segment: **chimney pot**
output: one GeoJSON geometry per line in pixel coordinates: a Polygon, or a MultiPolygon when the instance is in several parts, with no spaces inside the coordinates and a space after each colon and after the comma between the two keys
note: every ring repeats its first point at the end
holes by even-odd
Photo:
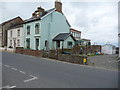
{"type": "Polygon", "coordinates": [[[56,10],[57,11],[61,13],[62,13],[62,2],[61,4],[60,0],[56,0],[55,2],[55,6],[56,10]]]}
{"type": "Polygon", "coordinates": [[[37,17],[35,11],[33,14],[32,12],[32,16],[33,18],[37,17]]]}
{"type": "Polygon", "coordinates": [[[38,10],[38,16],[42,16],[45,12],[45,11],[41,6],[37,8],[38,10]]]}

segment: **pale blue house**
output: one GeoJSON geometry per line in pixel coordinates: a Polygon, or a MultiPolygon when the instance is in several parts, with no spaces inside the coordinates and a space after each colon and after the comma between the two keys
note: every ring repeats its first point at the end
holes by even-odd
{"type": "Polygon", "coordinates": [[[32,15],[33,16],[29,19],[25,20],[25,23],[23,24],[24,30],[24,48],[36,50],[43,50],[41,49],[47,50],[59,48],[61,49],[64,48],[72,48],[75,44],[75,40],[71,34],[70,33],[70,25],[67,20],[63,13],[62,12],[62,3],[59,1],[55,1],[55,8],[50,9],[45,11],[43,8],[39,7],[38,8],[32,15]]]}

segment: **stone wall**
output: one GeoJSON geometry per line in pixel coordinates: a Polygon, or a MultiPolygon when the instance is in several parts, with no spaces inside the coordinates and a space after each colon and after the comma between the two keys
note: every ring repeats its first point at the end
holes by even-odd
{"type": "Polygon", "coordinates": [[[83,58],[85,58],[81,56],[71,55],[59,54],[58,59],[58,60],[67,62],[79,64],[83,64],[83,58]]]}
{"type": "Polygon", "coordinates": [[[57,52],[53,50],[52,51],[46,52],[47,51],[42,51],[42,57],[46,58],[55,59],[61,61],[70,62],[70,63],[83,64],[83,60],[84,56],[72,55],[63,54],[59,52],[57,52]]]}
{"type": "Polygon", "coordinates": [[[90,53],[101,52],[101,46],[99,45],[89,45],[91,46],[87,45],[89,46],[76,46],[72,49],[72,53],[75,54],[86,54],[90,53]]]}
{"type": "Polygon", "coordinates": [[[79,64],[83,64],[83,60],[84,56],[80,56],[72,54],[71,55],[63,54],[59,52],[57,52],[54,50],[48,51],[50,52],[46,51],[33,50],[23,49],[16,49],[16,53],[18,53],[22,54],[35,56],[40,57],[48,58],[57,60],[62,61],[73,63],[79,64]]]}

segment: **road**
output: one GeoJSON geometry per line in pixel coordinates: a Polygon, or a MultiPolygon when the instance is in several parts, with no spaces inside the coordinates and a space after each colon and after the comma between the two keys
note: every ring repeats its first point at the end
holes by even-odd
{"type": "Polygon", "coordinates": [[[40,58],[24,55],[16,54],[14,53],[2,52],[2,87],[5,88],[117,88],[118,86],[118,72],[116,71],[112,71],[103,69],[93,68],[88,66],[72,64],[62,62],[58,61],[40,58]]]}

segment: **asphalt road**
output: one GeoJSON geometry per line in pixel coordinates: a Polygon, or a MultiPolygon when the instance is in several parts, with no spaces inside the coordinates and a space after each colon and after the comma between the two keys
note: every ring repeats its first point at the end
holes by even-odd
{"type": "Polygon", "coordinates": [[[99,69],[90,67],[87,67],[82,65],[78,65],[72,64],[49,60],[46,59],[29,56],[12,53],[4,52],[2,52],[2,87],[5,88],[118,88],[118,72],[116,71],[112,71],[103,69],[99,69]]]}

